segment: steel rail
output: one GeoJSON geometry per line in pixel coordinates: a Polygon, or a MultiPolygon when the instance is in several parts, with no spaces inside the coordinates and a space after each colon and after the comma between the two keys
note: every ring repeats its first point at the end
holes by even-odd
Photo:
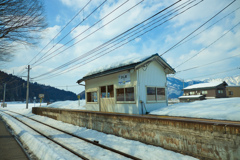
{"type": "Polygon", "coordinates": [[[79,157],[85,160],[89,160],[90,159],[82,155],[67,147],[53,139],[37,130],[24,122],[18,118],[8,113],[1,111],[2,112],[12,117],[25,125],[33,130],[39,134],[43,136],[49,140],[57,144],[70,152],[79,157]]]}
{"type": "Polygon", "coordinates": [[[76,138],[78,138],[84,141],[92,144],[105,149],[116,153],[128,158],[130,158],[134,160],[141,160],[141,159],[128,154],[117,150],[104,145],[100,144],[96,141],[92,141],[88,139],[78,136],[68,132],[55,127],[48,124],[44,123],[32,118],[21,114],[13,111],[7,111],[10,112],[21,115],[22,116],[37,122],[47,126],[51,128],[55,129],[62,132],[66,134],[68,134],[76,138]]]}
{"type": "Polygon", "coordinates": [[[17,136],[13,131],[13,128],[8,125],[5,120],[3,120],[0,116],[0,122],[1,120],[4,124],[9,133],[10,133],[18,144],[25,155],[28,159],[28,160],[32,160],[32,159],[29,154],[25,149],[23,146],[23,145],[17,136]]]}

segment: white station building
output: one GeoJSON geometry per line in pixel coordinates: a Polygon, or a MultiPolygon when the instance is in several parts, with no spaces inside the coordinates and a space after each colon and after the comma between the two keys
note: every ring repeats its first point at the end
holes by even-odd
{"type": "Polygon", "coordinates": [[[105,67],[96,70],[89,73],[81,79],[76,82],[79,84],[85,80],[85,90],[86,104],[84,107],[88,110],[94,111],[109,112],[113,112],[135,114],[145,114],[151,111],[164,107],[168,105],[167,88],[167,81],[166,74],[174,74],[175,70],[163,59],[157,54],[155,54],[150,56],[142,58],[137,58],[130,60],[124,61],[105,67]]]}

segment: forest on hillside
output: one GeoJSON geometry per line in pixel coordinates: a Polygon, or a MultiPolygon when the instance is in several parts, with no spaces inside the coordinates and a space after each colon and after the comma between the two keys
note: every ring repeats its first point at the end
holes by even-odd
{"type": "MultiPolygon", "coordinates": [[[[0,100],[2,101],[3,99],[4,83],[6,83],[6,92],[5,101],[26,101],[26,92],[27,82],[21,78],[18,77],[11,74],[8,74],[4,72],[0,71],[0,100]]],[[[75,93],[68,91],[58,89],[54,87],[39,84],[35,82],[36,83],[29,83],[29,101],[32,102],[34,101],[34,97],[36,97],[36,100],[38,103],[39,99],[39,94],[44,94],[44,98],[43,101],[46,102],[50,102],[68,100],[77,100],[77,96],[75,93]]]]}

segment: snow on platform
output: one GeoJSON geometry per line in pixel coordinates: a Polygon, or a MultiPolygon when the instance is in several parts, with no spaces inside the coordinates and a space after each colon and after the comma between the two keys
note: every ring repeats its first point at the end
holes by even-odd
{"type": "Polygon", "coordinates": [[[75,109],[84,110],[87,108],[82,107],[86,104],[85,100],[80,100],[80,107],[79,104],[78,100],[74,101],[61,101],[55,102],[51,104],[47,105],[46,104],[42,106],[45,107],[55,108],[70,109],[75,109]]]}
{"type": "Polygon", "coordinates": [[[213,99],[198,101],[187,103],[180,103],[168,106],[164,108],[162,108],[158,110],[153,111],[149,114],[160,115],[175,116],[186,117],[201,118],[212,119],[225,120],[236,121],[240,121],[240,98],[220,98],[216,99],[213,99]]]}

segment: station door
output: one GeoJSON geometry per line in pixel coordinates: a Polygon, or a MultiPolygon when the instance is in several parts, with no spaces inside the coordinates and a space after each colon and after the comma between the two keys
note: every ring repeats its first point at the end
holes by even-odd
{"type": "Polygon", "coordinates": [[[114,98],[100,98],[100,111],[105,112],[115,112],[115,103],[114,98]]]}

